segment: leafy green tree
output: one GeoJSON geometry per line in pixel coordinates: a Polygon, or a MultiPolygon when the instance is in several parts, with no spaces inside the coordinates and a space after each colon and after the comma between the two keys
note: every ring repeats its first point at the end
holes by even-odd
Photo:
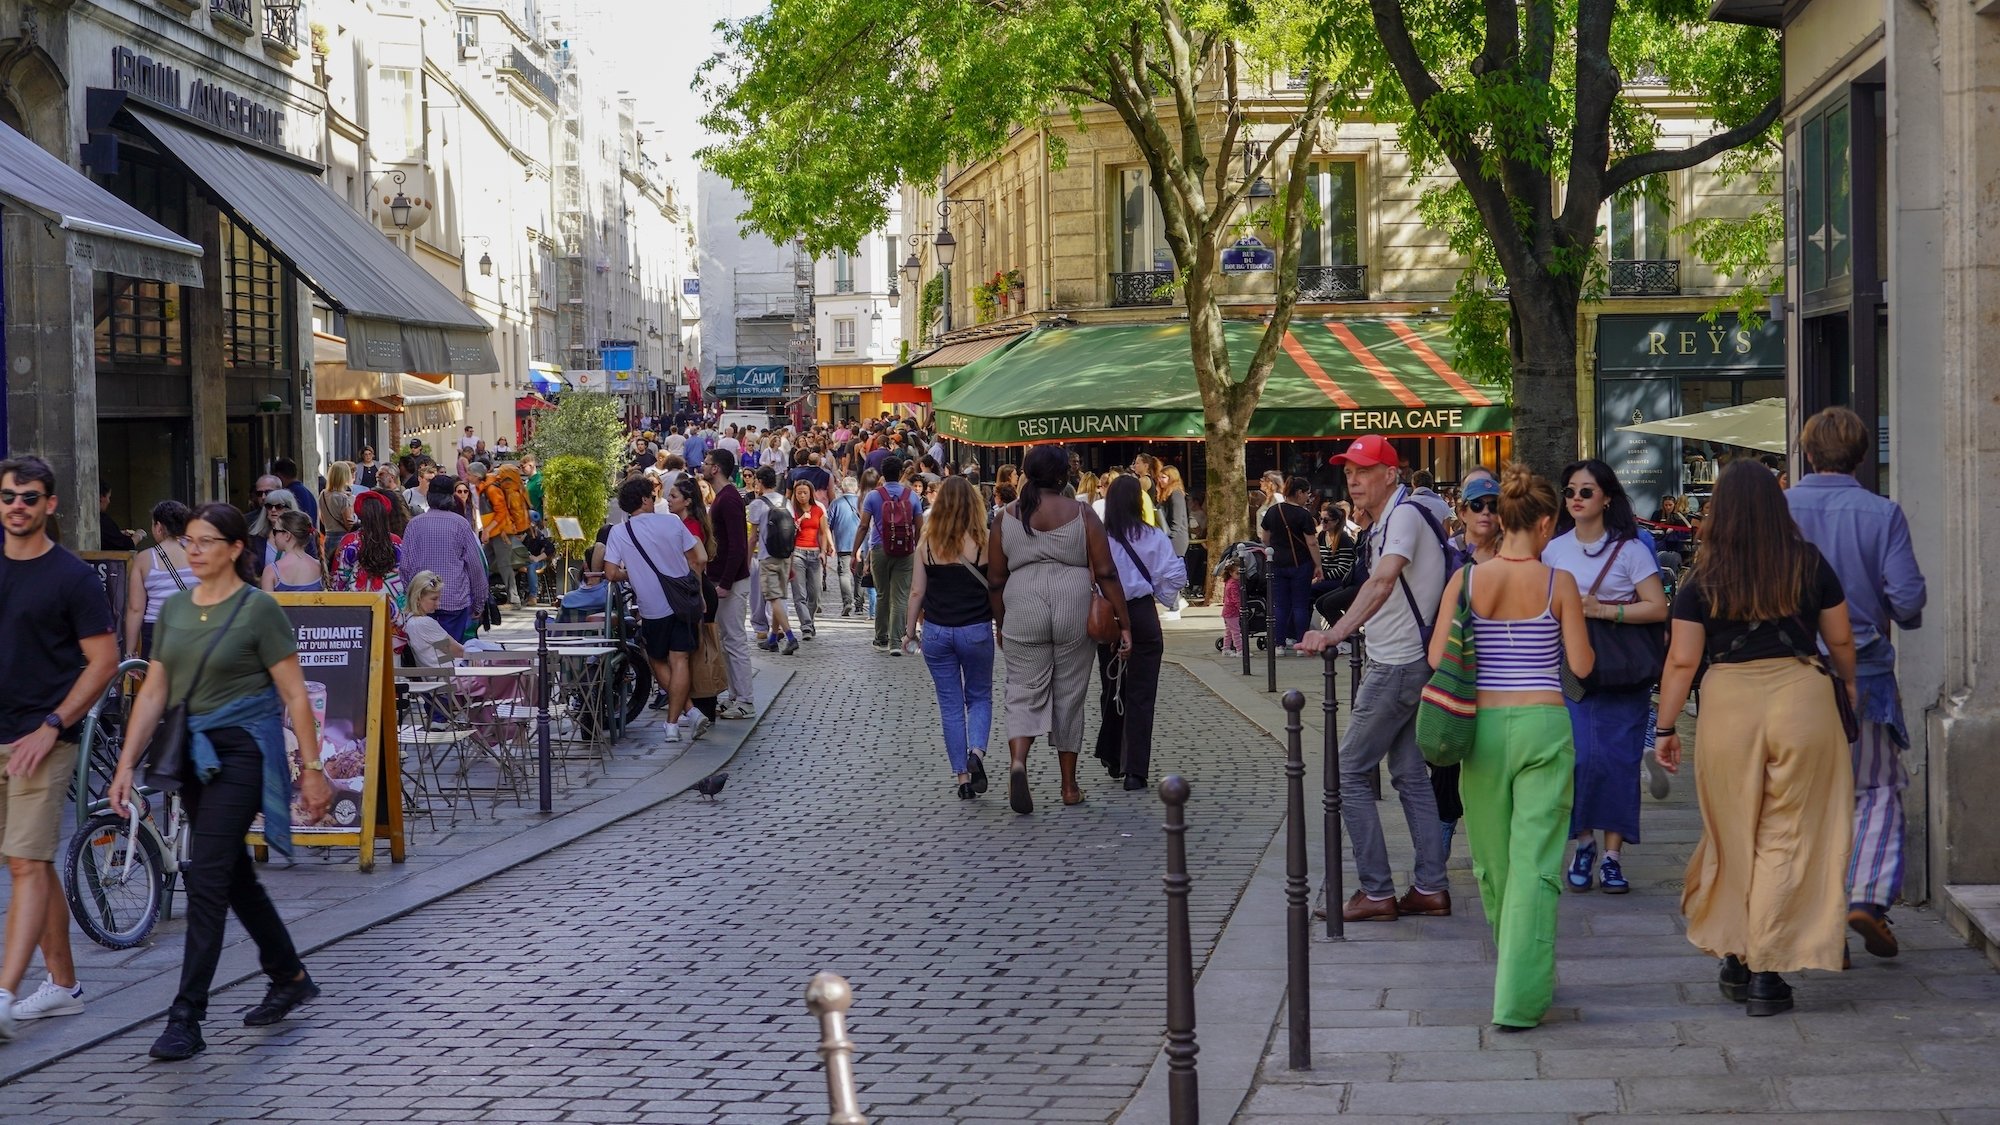
{"type": "MultiPolygon", "coordinates": [[[[617,397],[608,393],[569,389],[560,396],[555,410],[544,412],[537,421],[534,437],[528,448],[541,463],[546,481],[557,458],[573,458],[593,467],[605,495],[612,487],[624,448],[626,429],[622,405],[617,397]]],[[[550,514],[575,515],[580,513],[569,511],[557,512],[551,505],[550,514]]],[[[545,502],[554,505],[552,494],[545,502]]],[[[587,530],[594,529],[595,523],[586,525],[587,530]]]]}
{"type": "MultiPolygon", "coordinates": [[[[1746,175],[1770,161],[1783,94],[1775,33],[1706,21],[1707,5],[1693,0],[1366,0],[1383,68],[1396,77],[1374,89],[1373,113],[1403,120],[1402,136],[1419,171],[1449,164],[1459,183],[1425,200],[1424,213],[1472,263],[1456,294],[1454,329],[1463,366],[1512,379],[1517,455],[1545,469],[1566,463],[1578,454],[1577,335],[1581,302],[1602,294],[1604,284],[1595,254],[1601,206],[1624,191],[1662,192],[1664,175],[1732,152],[1746,175]],[[1620,95],[1636,79],[1698,107],[1718,124],[1717,133],[1684,149],[1659,148],[1660,124],[1645,100],[1620,95]],[[1487,297],[1486,280],[1504,280],[1509,296],[1505,307],[1487,297]]],[[[1692,245],[1756,294],[1766,284],[1774,211],[1739,222],[1707,222],[1690,230],[1692,245]]]]}
{"type": "Polygon", "coordinates": [[[777,240],[802,237],[811,253],[854,246],[886,220],[886,200],[902,183],[934,184],[946,171],[997,154],[1018,127],[1049,124],[1046,114],[1067,110],[1081,127],[1081,108],[1098,104],[1112,109],[1146,161],[1189,319],[1191,359],[1204,406],[1210,541],[1246,538],[1245,443],[1249,421],[1272,370],[1296,301],[1300,234],[1308,206],[1308,166],[1328,115],[1347,103],[1363,78],[1341,45],[1365,34],[1337,23],[1366,13],[1308,0],[776,0],[767,13],[723,27],[729,48],[703,68],[708,128],[723,139],[698,155],[746,194],[746,224],[777,240]],[[1248,186],[1262,176],[1275,181],[1277,197],[1254,218],[1274,235],[1276,288],[1271,317],[1253,354],[1233,365],[1223,337],[1221,256],[1248,217],[1248,186]],[[1303,87],[1285,101],[1270,99],[1265,82],[1279,72],[1301,77],[1303,87]],[[1250,140],[1259,142],[1240,180],[1238,152],[1250,140]]]}

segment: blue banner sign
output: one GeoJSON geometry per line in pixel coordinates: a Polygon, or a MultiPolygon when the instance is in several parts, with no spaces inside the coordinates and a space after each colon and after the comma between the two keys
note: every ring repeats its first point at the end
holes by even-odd
{"type": "Polygon", "coordinates": [[[1268,272],[1275,269],[1275,251],[1268,248],[1255,236],[1247,236],[1238,240],[1235,245],[1223,250],[1221,268],[1226,273],[1268,272]]]}
{"type": "Polygon", "coordinates": [[[734,398],[782,395],[786,381],[786,366],[779,364],[765,365],[718,365],[711,389],[716,396],[734,398]]]}

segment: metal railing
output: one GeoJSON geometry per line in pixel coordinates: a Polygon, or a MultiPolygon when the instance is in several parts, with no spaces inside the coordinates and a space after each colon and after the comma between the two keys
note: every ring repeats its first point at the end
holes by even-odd
{"type": "Polygon", "coordinates": [[[1114,273],[1110,275],[1111,291],[1110,304],[1115,307],[1166,305],[1172,302],[1170,286],[1175,276],[1172,271],[1146,271],[1127,273],[1114,273]]]}
{"type": "Polygon", "coordinates": [[[855,290],[855,282],[851,279],[836,279],[834,283],[834,291],[838,294],[852,294],[855,290]]]}
{"type": "Polygon", "coordinates": [[[510,47],[504,69],[513,71],[521,77],[524,82],[539,93],[552,105],[560,101],[560,88],[556,80],[534,63],[531,58],[517,47],[510,47]]]}
{"type": "Polygon", "coordinates": [[[248,28],[252,25],[252,0],[210,0],[211,16],[219,16],[248,28]]]}
{"type": "MultiPolygon", "coordinates": [[[[263,8],[262,37],[265,42],[296,52],[299,45],[299,26],[301,9],[296,8],[284,9],[267,5],[263,8]]],[[[247,12],[248,6],[247,2],[242,5],[247,12]]]]}
{"type": "Polygon", "coordinates": [[[1609,262],[1609,288],[1612,296],[1678,296],[1681,289],[1679,275],[1680,260],[1676,259],[1614,259],[1609,262]]]}
{"type": "Polygon", "coordinates": [[[1368,293],[1366,265],[1335,265],[1329,266],[1301,267],[1299,271],[1299,300],[1304,301],[1338,301],[1367,299],[1368,293]]]}

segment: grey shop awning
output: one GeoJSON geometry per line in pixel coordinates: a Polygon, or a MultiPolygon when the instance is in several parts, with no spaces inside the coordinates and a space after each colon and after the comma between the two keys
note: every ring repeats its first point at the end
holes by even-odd
{"type": "Polygon", "coordinates": [[[68,260],[74,265],[136,277],[202,287],[201,247],[180,237],[100,187],[21,134],[0,123],[0,196],[51,220],[69,234],[68,260]]]}
{"type": "Polygon", "coordinates": [[[348,367],[362,371],[485,374],[500,369],[490,338],[491,326],[393,244],[377,228],[306,170],[127,105],[129,116],[258,234],[320,295],[346,316],[348,367]]]}

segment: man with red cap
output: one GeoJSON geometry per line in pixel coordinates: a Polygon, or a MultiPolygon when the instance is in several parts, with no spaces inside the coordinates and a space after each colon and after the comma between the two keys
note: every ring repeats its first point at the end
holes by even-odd
{"type": "Polygon", "coordinates": [[[1343,465],[1351,501],[1370,518],[1362,548],[1370,573],[1347,612],[1329,630],[1307,632],[1298,647],[1310,655],[1338,645],[1366,624],[1366,663],[1340,756],[1343,821],[1352,846],[1360,888],[1343,907],[1346,921],[1394,920],[1403,914],[1450,915],[1451,907],[1445,868],[1445,845],[1435,795],[1414,733],[1420,694],[1432,674],[1426,650],[1447,577],[1442,527],[1400,481],[1400,458],[1391,444],[1380,435],[1364,435],[1330,463],[1343,465]],[[1380,818],[1369,781],[1385,756],[1406,817],[1415,852],[1414,882],[1399,902],[1380,818]]]}

